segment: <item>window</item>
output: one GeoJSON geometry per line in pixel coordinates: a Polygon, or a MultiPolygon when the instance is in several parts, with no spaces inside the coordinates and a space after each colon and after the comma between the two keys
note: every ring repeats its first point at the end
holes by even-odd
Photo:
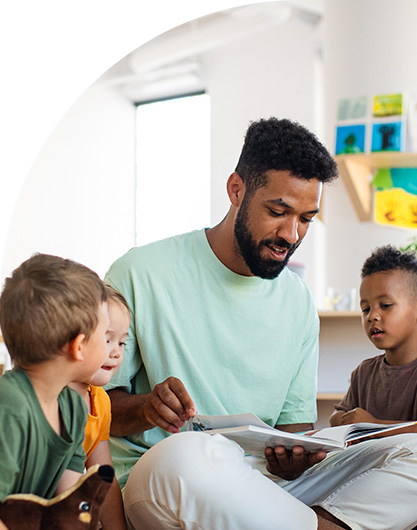
{"type": "Polygon", "coordinates": [[[209,96],[203,93],[145,103],[137,104],[136,129],[136,244],[140,245],[174,235],[209,226],[210,220],[210,108],[209,96]]]}

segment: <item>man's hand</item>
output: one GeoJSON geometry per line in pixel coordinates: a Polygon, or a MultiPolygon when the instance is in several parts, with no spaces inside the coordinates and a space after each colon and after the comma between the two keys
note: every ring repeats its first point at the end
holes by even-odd
{"type": "Polygon", "coordinates": [[[115,436],[127,436],[143,432],[157,426],[171,433],[177,433],[187,420],[196,415],[196,408],[183,383],[175,377],[170,377],[163,382],[156,385],[152,392],[145,394],[131,394],[119,388],[107,391],[111,400],[112,413],[111,434],[115,436]]]}
{"type": "Polygon", "coordinates": [[[151,393],[147,395],[143,408],[143,413],[148,423],[153,426],[157,426],[171,433],[175,433],[179,432],[181,427],[192,417],[196,415],[196,411],[195,406],[183,384],[180,380],[174,377],[170,377],[163,382],[156,385],[151,393]]]}
{"type": "Polygon", "coordinates": [[[306,470],[321,461],[326,457],[326,452],[322,451],[319,451],[315,453],[305,452],[303,448],[299,446],[295,446],[291,452],[280,446],[273,448],[265,448],[265,455],[267,462],[266,468],[269,472],[278,476],[286,480],[292,480],[300,476],[306,470]]]}
{"type": "Polygon", "coordinates": [[[374,423],[380,423],[380,421],[365,410],[359,407],[346,412],[340,417],[341,424],[344,425],[355,423],[365,422],[374,423]]]}

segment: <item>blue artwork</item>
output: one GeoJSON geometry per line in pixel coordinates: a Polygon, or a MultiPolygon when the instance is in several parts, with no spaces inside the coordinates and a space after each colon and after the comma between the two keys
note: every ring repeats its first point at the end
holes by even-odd
{"type": "Polygon", "coordinates": [[[372,127],[372,137],[371,150],[372,152],[391,151],[403,151],[403,122],[399,121],[397,122],[374,123],[372,127]]]}
{"type": "Polygon", "coordinates": [[[341,154],[364,153],[365,149],[365,124],[354,125],[338,126],[336,129],[336,140],[335,153],[336,155],[341,154]]]}

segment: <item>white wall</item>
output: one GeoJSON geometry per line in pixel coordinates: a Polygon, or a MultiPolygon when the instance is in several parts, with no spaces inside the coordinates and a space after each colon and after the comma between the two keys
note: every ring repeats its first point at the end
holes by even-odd
{"type": "MultiPolygon", "coordinates": [[[[229,206],[225,188],[226,179],[236,165],[246,128],[251,120],[274,115],[297,120],[319,133],[321,121],[326,118],[326,135],[321,138],[332,149],[337,98],[395,90],[407,90],[416,87],[417,71],[414,67],[416,40],[412,22],[417,14],[417,5],[411,0],[400,0],[393,11],[391,0],[380,0],[378,12],[373,11],[370,1],[332,0],[325,4],[325,31],[323,40],[322,29],[294,16],[281,25],[228,44],[201,56],[207,90],[211,96],[212,160],[211,220],[213,225],[224,216],[229,206]],[[319,113],[320,82],[316,65],[320,43],[324,46],[325,68],[325,116],[319,113]]],[[[34,163],[20,196],[10,226],[2,269],[3,277],[34,251],[50,252],[78,259],[103,274],[111,262],[134,244],[134,107],[118,90],[94,84],[71,108],[53,132],[34,163]]],[[[294,259],[307,264],[306,277],[321,307],[327,285],[342,290],[359,285],[360,266],[375,246],[387,243],[403,244],[413,232],[358,221],[341,181],[326,187],[324,206],[325,227],[316,220],[294,259]]]]}
{"type": "Polygon", "coordinates": [[[217,223],[224,215],[229,205],[225,190],[226,179],[235,167],[243,144],[245,131],[251,121],[272,116],[287,117],[299,121],[309,128],[315,130],[314,115],[314,70],[313,65],[316,52],[317,30],[312,26],[293,17],[281,26],[227,45],[204,56],[205,77],[211,98],[212,112],[212,222],[217,223]]]}
{"type": "Polygon", "coordinates": [[[103,276],[111,262],[134,245],[134,130],[135,108],[115,90],[99,86],[93,86],[72,106],[49,137],[35,161],[21,191],[11,222],[6,243],[3,270],[4,276],[35,252],[44,252],[74,259],[90,267],[103,276]]]}
{"type": "MultiPolygon", "coordinates": [[[[75,259],[91,267],[102,276],[111,262],[134,245],[134,106],[115,88],[111,89],[97,83],[85,92],[64,117],[46,142],[28,176],[18,201],[7,240],[3,270],[6,274],[35,251],[54,253],[75,259]]],[[[211,97],[212,158],[211,220],[213,225],[225,215],[229,206],[225,185],[228,177],[235,168],[249,121],[273,115],[295,119],[315,130],[315,99],[314,62],[319,41],[318,28],[293,16],[282,25],[228,44],[202,56],[206,88],[211,97]]],[[[307,278],[314,290],[317,270],[315,255],[320,261],[322,254],[313,252],[324,236],[320,226],[314,226],[297,254],[297,260],[308,263],[307,278]]]]}
{"type": "MultiPolygon", "coordinates": [[[[325,0],[324,47],[326,122],[326,136],[331,146],[334,142],[337,102],[340,98],[366,96],[370,99],[375,94],[404,92],[415,96],[417,84],[417,71],[415,67],[415,58],[417,54],[417,35],[415,31],[415,21],[417,17],[417,3],[413,0],[377,0],[325,0]]],[[[341,179],[327,188],[324,203],[324,216],[326,231],[326,284],[342,292],[360,284],[360,269],[364,261],[375,247],[387,244],[403,245],[410,236],[416,235],[416,231],[387,227],[371,222],[359,222],[341,179]]],[[[347,390],[351,371],[363,359],[380,353],[365,336],[359,318],[328,319],[322,322],[320,338],[320,363],[318,377],[319,392],[343,392],[347,390]]],[[[331,412],[331,405],[325,403],[327,409],[322,411],[322,426],[331,412]]]]}
{"type": "MultiPolygon", "coordinates": [[[[116,90],[98,88],[87,91],[62,120],[41,151],[28,176],[11,221],[2,268],[2,278],[32,252],[38,250],[69,255],[88,263],[102,272],[113,258],[133,243],[133,109],[116,90]],[[117,216],[107,216],[101,207],[116,190],[119,194],[121,207],[117,216]],[[101,120],[106,118],[114,121],[111,127],[101,120]],[[108,246],[106,236],[110,237],[112,244],[108,246]]],[[[208,89],[212,97],[212,223],[217,222],[226,212],[228,205],[224,181],[235,165],[248,121],[273,114],[294,118],[317,131],[318,126],[314,108],[313,61],[317,46],[317,31],[307,24],[293,18],[278,29],[267,31],[204,56],[208,89]]],[[[325,36],[324,41],[326,84],[326,142],[332,147],[337,98],[401,90],[410,91],[417,85],[415,21],[417,17],[417,3],[413,0],[379,0],[377,10],[373,1],[351,0],[328,0],[325,4],[325,36]]],[[[361,263],[374,247],[389,242],[401,244],[416,232],[379,226],[373,223],[359,223],[341,182],[329,187],[324,202],[327,246],[325,282],[329,285],[343,290],[358,284],[361,263]]],[[[297,260],[308,262],[311,275],[308,281],[313,285],[317,280],[317,266],[310,267],[316,246],[315,235],[310,234],[297,254],[297,260]]],[[[313,225],[312,232],[323,231],[313,225]]]]}
{"type": "MultiPolygon", "coordinates": [[[[0,281],[1,286],[7,272],[3,266],[7,235],[18,195],[36,156],[44,144],[49,134],[72,104],[94,80],[132,50],[160,34],[187,21],[221,10],[226,10],[240,5],[242,0],[178,0],[174,2],[167,0],[157,0],[146,3],[135,0],[119,0],[116,4],[112,2],[73,0],[69,5],[53,0],[9,2],[6,10],[2,11],[0,39],[2,81],[0,85],[0,141],[1,145],[0,168],[0,262],[2,266],[0,281]]],[[[322,0],[303,0],[314,6],[322,0]]],[[[251,0],[256,4],[260,0],[251,0]]]]}
{"type": "MultiPolygon", "coordinates": [[[[415,64],[417,53],[417,33],[414,28],[417,17],[417,3],[413,0],[380,0],[376,2],[368,0],[325,0],[325,23],[324,42],[327,138],[333,146],[338,98],[366,96],[370,99],[373,95],[403,92],[409,95],[417,95],[417,71],[415,64]]],[[[344,289],[358,285],[362,263],[375,247],[386,244],[403,245],[410,236],[416,235],[416,231],[382,226],[372,222],[360,223],[347,196],[344,185],[341,181],[329,188],[325,203],[327,231],[327,254],[326,259],[328,271],[327,284],[336,288],[344,289]]]]}
{"type": "MultiPolygon", "coordinates": [[[[315,78],[315,63],[317,59],[320,28],[292,17],[281,26],[227,45],[203,56],[204,71],[212,107],[212,157],[211,161],[212,169],[211,216],[212,224],[219,222],[225,215],[229,206],[225,184],[228,177],[235,169],[243,143],[245,131],[251,121],[273,116],[290,118],[317,132],[316,107],[320,80],[315,78]]],[[[319,299],[323,293],[324,255],[314,249],[324,249],[325,237],[320,221],[316,220],[294,259],[306,263],[306,279],[319,299]]]]}

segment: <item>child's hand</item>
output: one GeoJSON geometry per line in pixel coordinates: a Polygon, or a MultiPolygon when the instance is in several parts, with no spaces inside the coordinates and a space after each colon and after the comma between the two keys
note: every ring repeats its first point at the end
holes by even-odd
{"type": "Polygon", "coordinates": [[[370,423],[379,423],[379,420],[378,420],[364,409],[358,407],[345,413],[341,417],[341,424],[344,425],[348,424],[365,422],[370,423]]]}

